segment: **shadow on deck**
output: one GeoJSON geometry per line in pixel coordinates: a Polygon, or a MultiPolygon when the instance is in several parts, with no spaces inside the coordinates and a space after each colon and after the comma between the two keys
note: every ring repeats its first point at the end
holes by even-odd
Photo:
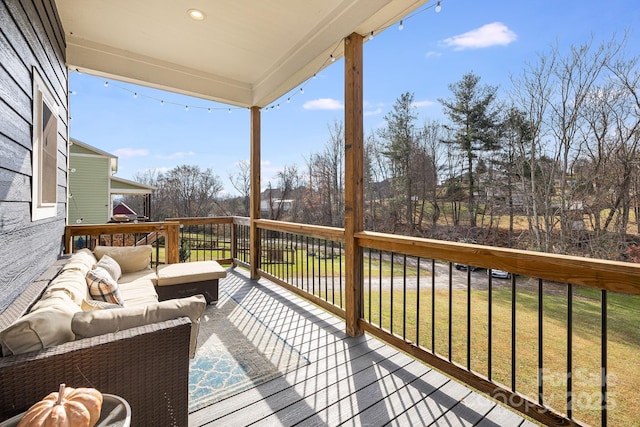
{"type": "MultiPolygon", "coordinates": [[[[189,414],[189,426],[217,425],[225,426],[261,425],[265,426],[322,425],[356,425],[379,426],[385,425],[508,426],[536,426],[521,416],[432,369],[426,365],[368,335],[355,338],[346,336],[344,321],[266,280],[252,281],[244,269],[228,269],[227,278],[220,281],[220,300],[217,305],[221,311],[226,299],[232,300],[243,308],[240,318],[237,310],[227,315],[234,316],[235,331],[242,333],[256,344],[256,348],[264,348],[265,336],[273,334],[283,340],[290,349],[303,357],[306,362],[264,381],[254,384],[242,391],[189,414]],[[262,332],[252,326],[250,334],[241,326],[249,323],[260,325],[262,332]]],[[[232,345],[231,337],[221,337],[225,346],[232,345]]]]}

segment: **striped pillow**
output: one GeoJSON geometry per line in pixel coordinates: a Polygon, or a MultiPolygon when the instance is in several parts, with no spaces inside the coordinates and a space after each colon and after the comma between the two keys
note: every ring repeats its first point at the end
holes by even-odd
{"type": "Polygon", "coordinates": [[[93,299],[120,305],[124,305],[122,298],[119,292],[118,284],[111,276],[107,270],[101,267],[96,267],[93,269],[88,271],[86,278],[87,284],[89,288],[89,293],[93,299]]]}

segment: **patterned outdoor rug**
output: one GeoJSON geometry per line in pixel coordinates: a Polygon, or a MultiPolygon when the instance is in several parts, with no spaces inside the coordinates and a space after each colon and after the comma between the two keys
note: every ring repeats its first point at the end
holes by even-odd
{"type": "Polygon", "coordinates": [[[222,293],[217,305],[208,305],[202,318],[198,338],[198,347],[195,358],[190,360],[189,389],[189,409],[190,413],[247,389],[281,375],[298,367],[308,364],[307,360],[281,338],[270,330],[240,304],[236,303],[229,295],[222,293]]]}

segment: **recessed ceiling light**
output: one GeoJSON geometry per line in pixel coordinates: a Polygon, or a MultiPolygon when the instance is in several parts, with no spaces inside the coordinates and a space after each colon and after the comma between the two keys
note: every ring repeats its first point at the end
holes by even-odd
{"type": "Polygon", "coordinates": [[[187,12],[189,16],[190,17],[194,20],[199,21],[203,21],[206,17],[206,15],[201,10],[195,9],[189,9],[187,12]]]}

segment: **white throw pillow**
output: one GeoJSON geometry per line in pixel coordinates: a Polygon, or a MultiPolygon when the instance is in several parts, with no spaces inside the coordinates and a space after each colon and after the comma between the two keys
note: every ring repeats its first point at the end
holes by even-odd
{"type": "Polygon", "coordinates": [[[117,261],[108,255],[104,254],[97,263],[95,267],[101,267],[108,271],[111,276],[116,282],[120,279],[122,275],[122,271],[120,266],[117,261]]]}

